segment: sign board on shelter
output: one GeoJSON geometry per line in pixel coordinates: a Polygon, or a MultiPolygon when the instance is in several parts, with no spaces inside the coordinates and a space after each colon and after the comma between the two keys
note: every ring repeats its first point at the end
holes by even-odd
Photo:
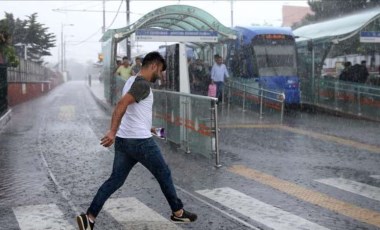
{"type": "Polygon", "coordinates": [[[170,30],[136,30],[135,35],[137,41],[163,42],[218,42],[218,33],[215,31],[190,31],[174,30],[176,31],[170,30]]]}
{"type": "Polygon", "coordinates": [[[380,43],[380,32],[372,31],[363,31],[361,32],[360,33],[360,42],[363,43],[380,43]]]}

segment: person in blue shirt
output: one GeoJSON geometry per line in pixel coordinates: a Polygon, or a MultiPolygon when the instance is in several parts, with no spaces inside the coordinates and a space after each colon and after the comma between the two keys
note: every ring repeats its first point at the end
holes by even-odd
{"type": "Polygon", "coordinates": [[[217,95],[216,95],[219,101],[221,101],[222,100],[224,84],[225,80],[229,77],[229,75],[225,64],[223,64],[223,60],[221,56],[219,56],[219,55],[215,57],[216,61],[211,70],[211,80],[216,84],[217,88],[217,95]]]}

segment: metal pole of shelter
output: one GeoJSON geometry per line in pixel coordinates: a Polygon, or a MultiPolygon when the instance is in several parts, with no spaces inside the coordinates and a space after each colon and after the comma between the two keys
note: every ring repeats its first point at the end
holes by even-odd
{"type": "Polygon", "coordinates": [[[315,102],[315,52],[314,43],[312,39],[311,42],[312,46],[311,44],[312,65],[312,73],[311,77],[312,79],[312,93],[313,97],[312,99],[313,101],[313,105],[315,102]]]}
{"type": "MultiPolygon", "coordinates": [[[[130,3],[129,5],[130,1],[128,0],[126,0],[126,18],[127,26],[131,25],[130,24],[130,3]]],[[[126,37],[126,48],[127,56],[130,60],[131,58],[131,47],[129,43],[129,39],[130,38],[126,37]]]]}

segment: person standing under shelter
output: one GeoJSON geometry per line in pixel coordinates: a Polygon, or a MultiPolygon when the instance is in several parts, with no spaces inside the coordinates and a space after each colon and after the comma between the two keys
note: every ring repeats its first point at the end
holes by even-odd
{"type": "Polygon", "coordinates": [[[128,80],[132,74],[132,66],[131,68],[129,61],[127,56],[123,57],[123,62],[121,66],[120,65],[116,71],[116,74],[125,80],[128,80]]]}
{"type": "Polygon", "coordinates": [[[216,84],[217,88],[217,93],[216,95],[219,101],[223,100],[222,99],[222,95],[224,86],[225,79],[229,77],[229,75],[226,67],[223,63],[222,57],[218,55],[218,56],[215,57],[216,61],[211,70],[211,80],[216,84]]]}
{"type": "Polygon", "coordinates": [[[142,65],[141,60],[141,58],[140,57],[136,57],[135,59],[135,63],[132,67],[132,76],[134,76],[138,74],[141,68],[141,63],[142,65]]]}
{"type": "Polygon", "coordinates": [[[368,70],[366,66],[366,62],[364,59],[362,62],[361,60],[360,71],[358,81],[360,83],[366,83],[368,79],[369,74],[368,70]]]}
{"type": "MultiPolygon", "coordinates": [[[[146,55],[143,60],[141,69],[138,75],[130,77],[125,84],[122,97],[115,107],[112,116],[110,129],[102,139],[100,144],[105,147],[109,147],[114,143],[115,152],[112,173],[108,180],[106,180],[97,192],[90,206],[85,214],[83,213],[77,216],[77,222],[80,230],[89,229],[94,229],[95,220],[107,199],[118,189],[123,185],[130,171],[137,163],[141,163],[145,167],[152,173],[158,182],[172,212],[170,219],[174,222],[180,223],[187,222],[192,222],[197,219],[197,215],[188,211],[184,210],[182,202],[177,196],[176,190],[173,183],[170,170],[152,136],[155,131],[152,127],[152,117],[153,95],[150,84],[160,78],[162,73],[166,68],[166,64],[164,58],[157,52],[151,52],[146,55]]],[[[149,221],[149,215],[146,220],[149,221]]]]}
{"type": "Polygon", "coordinates": [[[352,65],[350,61],[348,61],[344,63],[344,69],[342,71],[339,76],[339,80],[344,81],[352,81],[352,77],[350,71],[350,69],[352,65]]]}

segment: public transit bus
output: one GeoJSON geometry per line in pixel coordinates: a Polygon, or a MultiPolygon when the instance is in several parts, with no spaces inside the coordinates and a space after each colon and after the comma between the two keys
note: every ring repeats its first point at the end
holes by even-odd
{"type": "Polygon", "coordinates": [[[285,94],[285,105],[300,105],[300,84],[297,69],[296,45],[294,36],[290,28],[280,27],[269,27],[253,26],[251,27],[236,27],[234,28],[238,35],[237,39],[228,43],[227,55],[226,60],[227,66],[235,79],[239,79],[244,83],[270,90],[280,92],[285,94]]]}

